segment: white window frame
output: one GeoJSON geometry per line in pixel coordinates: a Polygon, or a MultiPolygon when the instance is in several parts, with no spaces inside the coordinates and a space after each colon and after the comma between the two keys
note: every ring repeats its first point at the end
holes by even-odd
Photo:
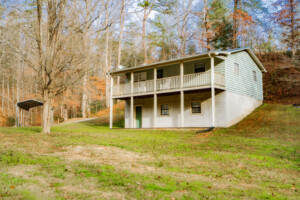
{"type": "Polygon", "coordinates": [[[160,103],[160,115],[163,116],[169,116],[170,114],[170,104],[166,103],[162,103],[161,105],[160,103]],[[168,105],[168,114],[162,114],[162,105],[168,105]]]}
{"type": "Polygon", "coordinates": [[[206,71],[206,65],[205,61],[201,61],[194,64],[194,73],[202,73],[206,71]],[[196,72],[196,68],[204,68],[204,71],[202,72],[196,72]]]}
{"type": "Polygon", "coordinates": [[[202,102],[200,101],[191,101],[190,104],[190,113],[193,115],[197,115],[202,114],[202,102]],[[193,113],[192,104],[193,103],[200,103],[200,113],[193,113]]]}
{"type": "Polygon", "coordinates": [[[240,72],[240,67],[238,63],[234,63],[234,74],[237,76],[239,76],[240,72]]]}
{"type": "Polygon", "coordinates": [[[257,74],[255,70],[253,70],[252,73],[252,77],[253,81],[257,82],[257,74]]]}

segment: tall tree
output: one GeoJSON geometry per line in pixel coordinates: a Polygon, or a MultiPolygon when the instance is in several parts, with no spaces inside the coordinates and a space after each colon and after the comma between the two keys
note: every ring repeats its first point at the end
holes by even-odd
{"type": "Polygon", "coordinates": [[[154,6],[155,6],[155,1],[153,0],[144,0],[140,2],[139,1],[138,6],[139,6],[143,8],[142,25],[142,42],[143,50],[144,60],[144,64],[147,64],[148,62],[147,48],[146,39],[146,23],[148,18],[152,11],[154,6]]]}
{"type": "Polygon", "coordinates": [[[238,14],[238,6],[241,0],[234,0],[234,5],[233,20],[233,32],[232,47],[233,49],[237,48],[237,34],[238,24],[238,20],[237,16],[238,14]]]}
{"type": "Polygon", "coordinates": [[[220,49],[224,50],[228,49],[232,47],[232,24],[229,20],[228,9],[227,9],[224,1],[214,0],[210,3],[210,8],[208,16],[209,16],[209,20],[211,24],[211,32],[212,32],[211,36],[210,45],[211,45],[216,49],[220,49]]]}
{"type": "Polygon", "coordinates": [[[177,29],[178,37],[180,41],[180,50],[179,54],[181,57],[185,56],[186,46],[189,35],[193,34],[188,29],[190,28],[189,25],[190,18],[192,10],[192,6],[195,1],[193,0],[181,0],[183,1],[178,0],[176,6],[175,4],[176,13],[177,29]]]}
{"type": "Polygon", "coordinates": [[[120,31],[119,35],[118,48],[117,63],[117,67],[118,69],[120,68],[121,56],[122,40],[124,26],[125,16],[124,12],[125,10],[125,0],[122,0],[120,11],[120,26],[119,31],[120,31]]]}
{"type": "Polygon", "coordinates": [[[280,26],[284,28],[283,35],[283,40],[291,49],[293,57],[295,57],[297,47],[299,44],[300,37],[299,27],[300,29],[299,22],[300,22],[298,4],[299,6],[299,1],[295,0],[278,0],[272,5],[279,9],[274,13],[274,18],[275,22],[279,24],[280,26]]]}
{"type": "Polygon", "coordinates": [[[37,53],[37,62],[36,64],[30,61],[27,56],[25,59],[28,65],[32,67],[35,71],[41,74],[40,79],[41,87],[41,91],[44,103],[43,108],[43,133],[50,133],[50,129],[52,118],[52,108],[53,98],[65,91],[67,87],[71,87],[73,85],[81,78],[84,73],[79,67],[84,58],[82,52],[78,51],[80,44],[76,43],[72,43],[79,37],[76,27],[67,27],[68,21],[66,18],[66,13],[67,0],[48,0],[46,7],[47,14],[46,17],[46,24],[43,23],[44,20],[42,2],[41,0],[36,0],[36,11],[37,15],[36,22],[36,43],[38,52],[37,53]],[[72,45],[78,44],[77,48],[72,45]],[[64,77],[67,73],[67,77],[65,80],[64,77]],[[47,29],[42,29],[45,25],[47,29]]]}

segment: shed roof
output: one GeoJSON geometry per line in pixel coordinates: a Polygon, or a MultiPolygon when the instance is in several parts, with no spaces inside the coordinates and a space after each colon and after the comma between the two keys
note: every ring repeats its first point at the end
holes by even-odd
{"type": "Polygon", "coordinates": [[[31,99],[26,100],[22,101],[21,101],[17,103],[17,106],[23,109],[28,111],[29,109],[35,107],[43,105],[43,103],[39,101],[31,99]]]}
{"type": "Polygon", "coordinates": [[[150,68],[156,66],[174,64],[186,61],[203,58],[210,56],[228,56],[231,54],[237,53],[242,51],[246,51],[251,57],[255,62],[262,72],[266,72],[266,70],[262,64],[255,55],[249,47],[247,48],[242,48],[229,50],[221,51],[213,51],[202,54],[201,54],[180,58],[164,61],[143,65],[119,70],[112,71],[108,72],[111,74],[127,72],[144,69],[150,68]]]}

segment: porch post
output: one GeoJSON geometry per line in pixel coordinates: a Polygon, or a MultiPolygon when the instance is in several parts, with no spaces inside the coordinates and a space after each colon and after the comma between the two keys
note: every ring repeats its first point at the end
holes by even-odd
{"type": "Polygon", "coordinates": [[[134,81],[134,74],[135,73],[131,72],[131,94],[133,94],[133,87],[134,83],[133,85],[134,81]]]}
{"type": "Polygon", "coordinates": [[[180,87],[183,88],[183,81],[184,69],[184,65],[181,61],[180,66],[180,87]]]}
{"type": "Polygon", "coordinates": [[[153,101],[154,99],[153,106],[153,126],[155,129],[157,122],[157,97],[156,90],[157,74],[157,69],[158,68],[154,67],[154,92],[153,101]]]}
{"type": "Polygon", "coordinates": [[[184,127],[184,91],[180,91],[180,103],[181,117],[181,127],[184,127]]]}
{"type": "Polygon", "coordinates": [[[113,78],[111,75],[110,88],[110,129],[114,128],[113,127],[113,97],[112,99],[113,93],[113,78]]]}
{"type": "Polygon", "coordinates": [[[133,128],[134,128],[134,118],[133,120],[134,116],[133,118],[134,114],[134,110],[133,108],[134,104],[134,101],[133,103],[134,99],[132,95],[131,98],[130,105],[131,103],[130,108],[130,127],[133,128]]]}
{"type": "Polygon", "coordinates": [[[117,78],[117,83],[118,91],[117,92],[119,96],[120,93],[120,75],[118,75],[117,78]]]}
{"type": "Polygon", "coordinates": [[[212,127],[216,126],[215,125],[215,95],[214,80],[214,57],[211,57],[211,88],[212,104],[212,127]]]}
{"type": "MultiPolygon", "coordinates": [[[[180,113],[181,117],[181,127],[184,127],[184,92],[182,89],[180,92],[180,111],[181,115],[180,113]]],[[[180,87],[183,88],[183,81],[184,69],[184,65],[182,61],[180,64],[180,87]]]]}

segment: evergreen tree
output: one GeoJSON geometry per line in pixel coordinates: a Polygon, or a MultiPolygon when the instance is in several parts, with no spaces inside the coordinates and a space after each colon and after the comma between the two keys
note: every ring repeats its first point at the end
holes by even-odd
{"type": "Polygon", "coordinates": [[[213,0],[210,5],[209,19],[211,22],[211,27],[213,34],[213,36],[210,43],[216,49],[220,49],[224,50],[230,48],[232,45],[232,34],[233,36],[232,29],[232,25],[229,21],[228,16],[228,9],[227,9],[224,1],[214,0],[213,0]]]}

